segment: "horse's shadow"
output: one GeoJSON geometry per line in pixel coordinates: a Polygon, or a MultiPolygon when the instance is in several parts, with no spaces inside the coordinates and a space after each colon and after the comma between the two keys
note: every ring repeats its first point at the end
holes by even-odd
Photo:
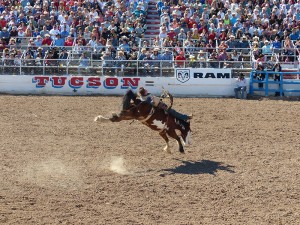
{"type": "Polygon", "coordinates": [[[167,172],[160,175],[161,176],[163,176],[175,174],[187,174],[192,175],[203,174],[207,174],[216,175],[216,172],[220,171],[226,171],[230,173],[234,173],[233,166],[229,165],[226,165],[220,162],[213,161],[209,160],[193,161],[186,161],[178,159],[175,159],[183,163],[180,165],[174,168],[166,169],[162,169],[161,171],[167,172]]]}

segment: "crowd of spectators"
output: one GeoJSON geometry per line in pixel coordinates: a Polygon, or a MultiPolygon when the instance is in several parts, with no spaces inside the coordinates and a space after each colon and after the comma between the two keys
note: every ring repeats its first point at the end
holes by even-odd
{"type": "MultiPolygon", "coordinates": [[[[68,50],[72,50],[72,55],[79,58],[87,58],[86,52],[93,52],[92,59],[103,60],[104,67],[119,66],[129,66],[135,62],[120,62],[116,63],[112,60],[144,60],[143,64],[146,70],[159,66],[154,60],[166,60],[165,65],[172,65],[169,61],[176,60],[175,65],[179,67],[187,66],[183,61],[189,61],[189,65],[195,67],[216,67],[215,62],[221,67],[231,67],[235,61],[242,61],[244,56],[250,56],[254,61],[266,62],[266,56],[276,54],[275,61],[296,61],[300,44],[299,38],[300,30],[300,0],[192,0],[156,0],[156,9],[160,17],[160,31],[156,38],[145,40],[144,35],[146,28],[148,5],[148,0],[131,0],[127,1],[115,0],[104,1],[100,0],[19,0],[9,1],[0,1],[0,49],[4,65],[19,65],[23,62],[21,58],[27,59],[29,65],[39,65],[41,59],[46,59],[46,64],[50,65],[58,62],[57,59],[68,59],[68,50]],[[20,46],[26,46],[24,52],[18,50],[20,46]]],[[[88,59],[82,65],[86,66],[88,59]]]]}
{"type": "Polygon", "coordinates": [[[146,1],[132,1],[110,0],[106,1],[90,0],[80,0],[76,1],[70,0],[55,0],[51,1],[45,0],[17,0],[15,1],[0,1],[0,41],[1,61],[4,65],[11,66],[21,63],[24,65],[39,65],[41,59],[45,59],[45,65],[62,64],[57,60],[61,58],[66,58],[66,54],[70,54],[78,59],[78,63],[82,66],[88,66],[87,60],[83,63],[82,59],[92,55],[95,59],[99,59],[109,54],[113,60],[123,52],[126,60],[132,54],[134,49],[138,52],[138,44],[140,39],[143,38],[146,26],[146,14],[148,5],[146,1]],[[20,58],[24,60],[17,60],[20,58]]]}
{"type": "MultiPolygon", "coordinates": [[[[163,41],[163,45],[175,47],[174,55],[175,59],[182,60],[187,60],[184,56],[189,56],[192,65],[196,65],[202,67],[208,66],[215,67],[215,62],[221,67],[229,67],[233,65],[232,61],[241,61],[245,58],[263,63],[269,61],[270,57],[275,55],[277,56],[272,58],[275,62],[279,61],[290,62],[298,61],[300,42],[300,0],[259,0],[249,1],[227,0],[197,0],[175,1],[170,5],[167,1],[159,0],[156,6],[160,17],[161,26],[159,36],[163,41]],[[213,63],[203,63],[200,61],[214,61],[213,63]],[[194,62],[196,58],[201,63],[195,64],[194,62]]],[[[178,61],[177,66],[186,66],[178,61]]]]}

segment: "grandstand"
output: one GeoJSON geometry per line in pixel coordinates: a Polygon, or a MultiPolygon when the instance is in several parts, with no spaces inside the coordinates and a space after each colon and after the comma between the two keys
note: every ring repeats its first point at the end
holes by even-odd
{"type": "Polygon", "coordinates": [[[272,70],[275,63],[280,62],[283,69],[291,69],[297,72],[299,65],[299,52],[300,42],[299,34],[300,4],[295,4],[272,1],[265,1],[261,4],[235,1],[214,1],[210,4],[197,0],[168,3],[167,1],[149,1],[143,0],[135,2],[115,0],[97,3],[85,1],[59,1],[49,2],[23,0],[20,4],[15,1],[7,1],[1,5],[0,29],[1,74],[12,75],[78,75],[94,75],[159,76],[174,76],[174,68],[232,68],[237,72],[243,71],[249,73],[257,68],[257,64],[262,64],[265,70],[272,70]]]}

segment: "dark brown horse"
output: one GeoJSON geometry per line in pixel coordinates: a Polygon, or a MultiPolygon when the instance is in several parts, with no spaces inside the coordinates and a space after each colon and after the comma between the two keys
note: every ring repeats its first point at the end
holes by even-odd
{"type": "Polygon", "coordinates": [[[171,154],[169,144],[169,140],[168,136],[175,139],[179,146],[179,151],[184,154],[184,150],[183,146],[186,145],[191,144],[191,135],[190,122],[179,120],[168,114],[164,110],[157,107],[153,107],[150,103],[141,100],[137,98],[136,94],[130,90],[123,96],[122,107],[122,111],[118,114],[114,113],[111,117],[107,118],[100,115],[95,118],[95,121],[104,121],[119,122],[123,120],[132,120],[134,119],[139,121],[154,130],[158,131],[160,135],[166,142],[166,146],[164,150],[171,154]]]}

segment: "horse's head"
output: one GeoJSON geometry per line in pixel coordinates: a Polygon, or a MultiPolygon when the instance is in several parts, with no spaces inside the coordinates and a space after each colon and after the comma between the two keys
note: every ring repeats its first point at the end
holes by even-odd
{"type": "Polygon", "coordinates": [[[182,139],[181,140],[182,144],[185,145],[191,145],[192,143],[192,132],[190,126],[190,122],[188,122],[181,120],[175,119],[175,121],[177,125],[177,129],[180,131],[181,135],[180,135],[182,139]]]}

